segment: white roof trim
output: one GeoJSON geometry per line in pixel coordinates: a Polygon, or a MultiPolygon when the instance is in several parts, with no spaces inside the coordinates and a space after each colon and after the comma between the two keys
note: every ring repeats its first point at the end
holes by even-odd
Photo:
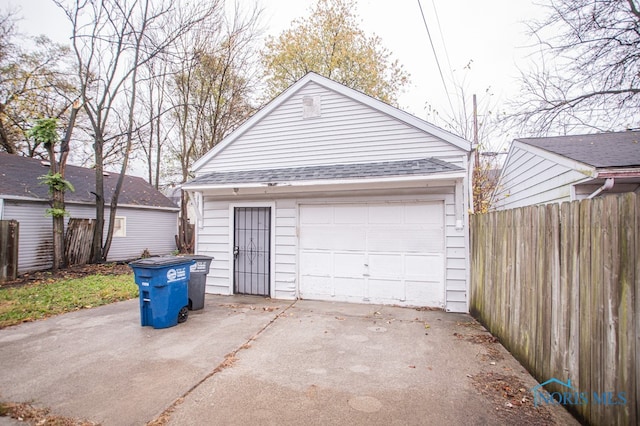
{"type": "Polygon", "coordinates": [[[310,82],[313,82],[362,103],[418,129],[435,136],[467,152],[471,152],[471,142],[464,139],[408,113],[358,91],[315,73],[310,72],[287,89],[246,121],[239,127],[193,164],[192,170],[196,171],[206,164],[214,157],[279,106],[290,98],[299,90],[310,82]]]}
{"type": "Polygon", "coordinates": [[[262,182],[211,184],[197,184],[193,185],[185,184],[183,188],[188,191],[197,191],[217,189],[250,188],[266,188],[299,187],[326,186],[359,184],[364,185],[372,185],[386,183],[397,183],[401,185],[403,183],[448,180],[466,178],[466,171],[455,171],[453,172],[445,172],[426,175],[405,176],[383,177],[336,179],[308,180],[302,181],[281,182],[273,184],[262,182]]]}

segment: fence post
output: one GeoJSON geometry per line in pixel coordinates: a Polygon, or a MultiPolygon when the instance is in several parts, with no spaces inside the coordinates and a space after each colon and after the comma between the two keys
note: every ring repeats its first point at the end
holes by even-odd
{"type": "Polygon", "coordinates": [[[2,220],[0,223],[0,282],[14,280],[17,278],[18,270],[19,224],[16,220],[2,220]]]}

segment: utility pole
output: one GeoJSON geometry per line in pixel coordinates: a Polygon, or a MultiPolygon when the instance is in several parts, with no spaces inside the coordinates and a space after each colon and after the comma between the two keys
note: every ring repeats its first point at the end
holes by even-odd
{"type": "Polygon", "coordinates": [[[473,94],[473,146],[475,150],[475,161],[476,165],[479,164],[479,151],[478,132],[478,128],[477,105],[477,99],[475,94],[473,94]]]}

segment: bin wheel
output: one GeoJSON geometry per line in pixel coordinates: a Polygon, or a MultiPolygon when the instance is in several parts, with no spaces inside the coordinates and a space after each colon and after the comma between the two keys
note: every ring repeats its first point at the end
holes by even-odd
{"type": "Polygon", "coordinates": [[[188,307],[186,306],[182,308],[181,309],[178,314],[178,323],[182,323],[188,320],[188,307]]]}

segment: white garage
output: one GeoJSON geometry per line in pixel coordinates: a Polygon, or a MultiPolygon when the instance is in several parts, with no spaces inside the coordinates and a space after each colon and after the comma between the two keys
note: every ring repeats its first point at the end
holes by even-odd
{"type": "Polygon", "coordinates": [[[330,301],[432,307],[458,312],[468,312],[468,277],[471,146],[469,142],[387,104],[311,72],[273,100],[194,164],[195,178],[183,186],[196,206],[196,253],[214,257],[206,282],[206,293],[261,296],[282,299],[309,299],[330,301]]]}
{"type": "Polygon", "coordinates": [[[444,206],[442,202],[417,203],[376,203],[300,205],[300,238],[299,243],[300,297],[308,299],[412,305],[443,306],[445,297],[444,276],[444,206]]]}

